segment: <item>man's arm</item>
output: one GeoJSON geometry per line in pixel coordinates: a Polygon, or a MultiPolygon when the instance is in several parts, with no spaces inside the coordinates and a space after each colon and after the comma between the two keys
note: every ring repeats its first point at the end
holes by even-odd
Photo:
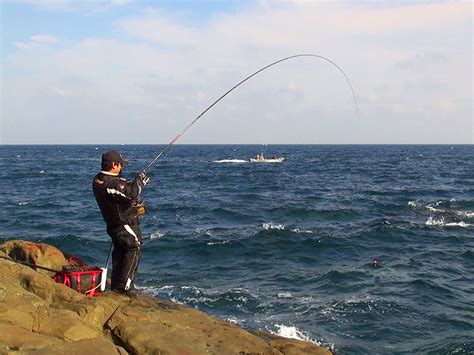
{"type": "Polygon", "coordinates": [[[114,179],[112,183],[107,186],[106,193],[113,196],[118,200],[128,200],[128,201],[136,199],[141,195],[143,187],[147,184],[150,180],[147,175],[143,173],[139,173],[131,183],[125,179],[120,178],[114,179]]]}

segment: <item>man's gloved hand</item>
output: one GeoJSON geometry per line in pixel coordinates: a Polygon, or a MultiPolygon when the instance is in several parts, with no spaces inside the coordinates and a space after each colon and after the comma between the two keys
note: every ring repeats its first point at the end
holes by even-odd
{"type": "Polygon", "coordinates": [[[144,186],[149,183],[150,179],[144,172],[140,172],[137,176],[137,178],[142,185],[144,186]]]}

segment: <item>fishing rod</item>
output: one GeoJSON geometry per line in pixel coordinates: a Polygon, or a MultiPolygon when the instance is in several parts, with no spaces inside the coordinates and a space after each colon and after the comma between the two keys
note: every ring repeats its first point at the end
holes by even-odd
{"type": "Polygon", "coordinates": [[[194,125],[200,118],[221,100],[230,93],[242,84],[251,78],[263,71],[275,65],[288,60],[300,57],[315,57],[327,61],[333,65],[342,73],[346,80],[349,85],[353,98],[355,106],[357,118],[359,118],[359,112],[358,108],[355,94],[352,86],[348,77],[344,71],[333,61],[323,56],[315,54],[298,54],[287,57],[281,59],[269,64],[249,75],[223,94],[195,118],[180,132],[172,139],[146,167],[146,168],[141,171],[145,173],[153,166],[158,159],[170,149],[172,145],[194,125]]]}
{"type": "Polygon", "coordinates": [[[1,259],[9,260],[10,261],[20,264],[32,267],[33,268],[37,268],[52,272],[56,273],[60,273],[61,271],[34,264],[29,262],[23,261],[8,257],[2,256],[0,256],[1,259]]]}

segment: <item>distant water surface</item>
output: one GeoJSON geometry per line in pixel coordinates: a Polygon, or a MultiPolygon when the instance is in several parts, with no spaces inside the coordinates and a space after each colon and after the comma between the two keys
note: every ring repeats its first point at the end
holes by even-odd
{"type": "MultiPolygon", "coordinates": [[[[262,151],[260,145],[177,145],[151,171],[151,181],[144,194],[148,209],[141,225],[145,239],[138,284],[149,293],[194,307],[247,328],[255,328],[320,343],[341,354],[429,353],[473,354],[474,348],[474,146],[377,146],[275,145],[266,147],[266,156],[281,155],[287,159],[281,164],[252,164],[245,161],[262,151]]],[[[0,146],[0,241],[17,238],[49,243],[101,267],[105,263],[110,242],[91,190],[91,179],[99,169],[100,153],[112,148],[120,150],[131,163],[124,174],[132,179],[163,147],[150,145],[98,146],[0,146]]]]}

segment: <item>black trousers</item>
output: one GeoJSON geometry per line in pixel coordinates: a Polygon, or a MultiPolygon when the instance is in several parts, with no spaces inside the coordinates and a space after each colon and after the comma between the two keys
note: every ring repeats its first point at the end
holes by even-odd
{"type": "Polygon", "coordinates": [[[112,269],[111,286],[112,290],[121,291],[127,290],[133,287],[141,256],[141,242],[142,242],[140,226],[138,221],[113,229],[107,231],[113,242],[112,263],[112,269]]]}

